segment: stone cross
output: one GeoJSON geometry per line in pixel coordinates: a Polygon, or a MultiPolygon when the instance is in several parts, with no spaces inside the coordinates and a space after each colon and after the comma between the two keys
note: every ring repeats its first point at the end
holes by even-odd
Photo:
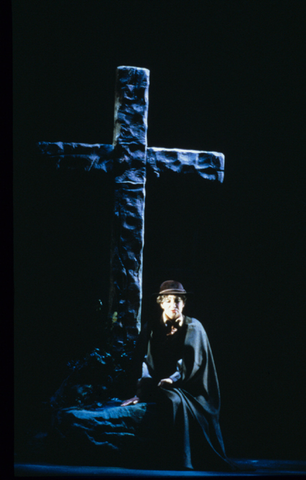
{"type": "Polygon", "coordinates": [[[157,177],[169,170],[181,173],[191,173],[212,181],[223,182],[224,174],[224,157],[223,153],[190,150],[155,148],[147,148],[149,70],[130,66],[119,66],[117,70],[114,115],[113,145],[39,142],[38,147],[41,154],[54,160],[57,168],[93,170],[113,177],[115,192],[114,199],[114,213],[112,231],[110,288],[109,299],[109,316],[123,326],[127,338],[134,340],[141,329],[142,285],[144,233],[146,171],[151,168],[157,177]]]}

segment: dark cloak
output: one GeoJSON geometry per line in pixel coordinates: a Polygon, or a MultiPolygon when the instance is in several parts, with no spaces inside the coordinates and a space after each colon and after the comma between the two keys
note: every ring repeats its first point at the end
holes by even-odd
{"type": "Polygon", "coordinates": [[[162,321],[150,332],[147,351],[144,362],[146,366],[147,376],[142,378],[139,382],[138,394],[142,400],[156,400],[159,414],[162,418],[169,446],[169,455],[173,456],[181,463],[184,468],[213,468],[226,468],[230,463],[226,456],[219,423],[220,403],[220,394],[218,380],[213,356],[207,335],[201,323],[193,318],[185,317],[184,323],[174,335],[166,335],[167,331],[162,321]],[[171,377],[174,382],[163,387],[157,387],[158,382],[163,378],[171,377]]]}

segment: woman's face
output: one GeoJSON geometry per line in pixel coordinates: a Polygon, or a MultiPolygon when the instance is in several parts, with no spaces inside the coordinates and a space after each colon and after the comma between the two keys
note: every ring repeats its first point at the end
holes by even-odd
{"type": "Polygon", "coordinates": [[[161,307],[166,318],[167,319],[171,320],[175,320],[181,317],[182,312],[185,305],[184,301],[182,300],[180,296],[174,295],[167,295],[164,299],[160,304],[161,307]]]}

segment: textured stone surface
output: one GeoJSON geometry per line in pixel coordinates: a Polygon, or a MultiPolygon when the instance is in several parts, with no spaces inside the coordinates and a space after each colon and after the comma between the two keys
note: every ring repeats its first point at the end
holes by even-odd
{"type": "MultiPolygon", "coordinates": [[[[114,159],[115,153],[113,145],[101,144],[89,144],[54,142],[39,142],[37,146],[41,154],[46,156],[52,162],[56,168],[77,169],[86,171],[95,170],[100,170],[104,172],[117,174],[115,181],[119,184],[125,180],[141,184],[145,183],[145,172],[143,168],[144,159],[139,169],[135,169],[135,161],[129,160],[128,146],[125,147],[124,158],[121,157],[121,166],[117,166],[115,172],[114,167],[114,159]],[[129,163],[131,170],[127,172],[129,163]]],[[[218,152],[197,151],[178,149],[169,149],[153,147],[148,147],[146,155],[146,168],[154,172],[157,177],[167,171],[171,171],[183,174],[195,174],[212,181],[223,182],[224,176],[224,166],[225,162],[224,155],[218,152]]],[[[138,150],[139,158],[144,154],[138,150]]],[[[132,153],[136,154],[136,150],[132,153]]]]}
{"type": "Polygon", "coordinates": [[[114,147],[111,145],[74,143],[52,142],[39,142],[37,145],[39,153],[47,156],[56,168],[77,169],[86,171],[95,170],[100,170],[108,173],[112,171],[113,167],[113,155],[114,147]]]}
{"type": "Polygon", "coordinates": [[[158,176],[168,170],[179,173],[188,173],[197,174],[206,179],[216,181],[223,182],[224,176],[224,167],[225,159],[223,153],[213,152],[199,151],[176,149],[172,149],[156,148],[147,148],[147,164],[154,172],[158,176]]]}
{"type": "Polygon", "coordinates": [[[149,70],[133,67],[118,67],[117,72],[114,119],[114,128],[113,143],[115,148],[116,164],[116,183],[126,182],[141,183],[145,183],[146,167],[147,129],[148,106],[149,70]]]}
{"type": "Polygon", "coordinates": [[[144,214],[146,169],[147,129],[148,104],[149,70],[132,67],[118,67],[117,72],[114,125],[114,135],[113,139],[115,156],[114,169],[116,189],[115,194],[114,217],[112,236],[111,261],[111,284],[109,304],[109,315],[113,316],[116,312],[117,322],[125,327],[125,332],[128,337],[135,337],[140,330],[141,326],[142,278],[144,235],[144,214]]]}

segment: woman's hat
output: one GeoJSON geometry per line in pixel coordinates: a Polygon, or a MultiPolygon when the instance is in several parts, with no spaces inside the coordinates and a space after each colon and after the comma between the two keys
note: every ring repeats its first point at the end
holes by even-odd
{"type": "Polygon", "coordinates": [[[182,284],[176,281],[172,280],[169,280],[164,282],[160,285],[159,292],[152,295],[155,295],[153,296],[166,295],[188,295],[192,293],[193,292],[187,292],[184,288],[182,284]]]}

